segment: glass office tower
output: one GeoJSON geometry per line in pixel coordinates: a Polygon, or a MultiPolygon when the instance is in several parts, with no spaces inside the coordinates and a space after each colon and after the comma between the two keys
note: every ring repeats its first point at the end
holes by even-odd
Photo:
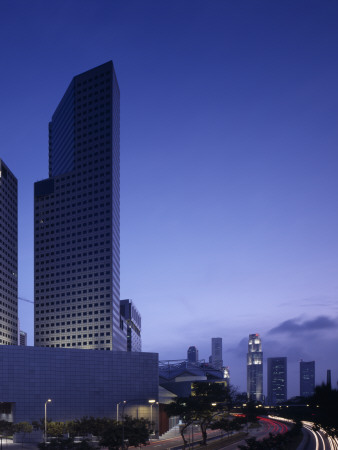
{"type": "Polygon", "coordinates": [[[120,126],[119,89],[112,61],[74,77],[54,113],[49,126],[49,178],[35,184],[34,196],[35,266],[35,346],[115,350],[126,350],[126,331],[121,329],[123,323],[120,319],[120,126]]]}
{"type": "Polygon", "coordinates": [[[18,249],[17,206],[17,179],[0,158],[0,312],[0,345],[18,345],[18,249]]]}
{"type": "Polygon", "coordinates": [[[279,403],[283,402],[287,400],[287,357],[274,357],[267,359],[267,397],[269,405],[275,405],[279,403]]]}
{"type": "Polygon", "coordinates": [[[315,386],[315,361],[311,361],[307,362],[303,361],[300,361],[300,396],[304,397],[308,397],[313,395],[314,394],[315,386]]]}
{"type": "Polygon", "coordinates": [[[256,401],[260,402],[263,401],[263,357],[261,339],[259,334],[250,334],[248,343],[247,364],[247,395],[249,400],[256,401]]]}

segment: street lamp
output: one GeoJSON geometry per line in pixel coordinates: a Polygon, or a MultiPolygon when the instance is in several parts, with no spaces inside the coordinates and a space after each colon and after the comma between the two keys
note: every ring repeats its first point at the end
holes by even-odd
{"type": "Polygon", "coordinates": [[[45,436],[45,444],[47,441],[47,404],[53,401],[50,399],[48,399],[45,403],[45,419],[44,423],[45,427],[44,426],[45,436]]]}
{"type": "Polygon", "coordinates": [[[125,399],[124,401],[121,401],[117,403],[117,408],[116,421],[119,422],[119,406],[120,404],[124,404],[126,403],[125,399]]]}
{"type": "Polygon", "coordinates": [[[158,404],[159,403],[155,401],[157,400],[148,400],[148,401],[150,404],[150,409],[151,415],[150,422],[152,427],[153,418],[152,411],[152,406],[153,408],[154,404],[158,404]]]}
{"type": "Polygon", "coordinates": [[[125,446],[124,448],[125,441],[124,443],[124,409],[127,402],[128,401],[123,401],[122,404],[122,450],[124,450],[125,446]]]}

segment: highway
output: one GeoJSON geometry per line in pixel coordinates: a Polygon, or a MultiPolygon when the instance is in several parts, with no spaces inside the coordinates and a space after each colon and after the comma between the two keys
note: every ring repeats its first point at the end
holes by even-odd
{"type": "MultiPolygon", "coordinates": [[[[260,421],[261,427],[254,429],[249,429],[249,433],[248,437],[255,436],[259,440],[269,436],[269,433],[276,434],[280,433],[284,433],[288,430],[288,426],[283,423],[273,419],[260,417],[259,419],[260,421]]],[[[166,440],[153,441],[150,445],[155,450],[166,450],[178,446],[182,445],[182,439],[180,435],[179,437],[173,438],[166,440]]],[[[245,444],[245,440],[223,447],[228,450],[237,450],[239,444],[245,444]]],[[[219,430],[214,431],[208,430],[208,438],[221,434],[219,430]]],[[[201,432],[194,432],[194,442],[195,442],[201,439],[201,432]]],[[[197,446],[193,448],[199,448],[197,446]]],[[[189,440],[189,437],[186,438],[189,440]]]]}
{"type": "Polygon", "coordinates": [[[328,436],[323,430],[315,431],[312,428],[314,424],[311,422],[307,422],[303,421],[303,428],[305,433],[305,439],[303,443],[299,448],[299,450],[338,450],[338,441],[336,438],[334,439],[328,436]]]}

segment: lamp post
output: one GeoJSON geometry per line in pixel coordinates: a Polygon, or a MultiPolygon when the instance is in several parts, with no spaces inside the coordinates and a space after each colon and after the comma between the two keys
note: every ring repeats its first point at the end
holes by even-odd
{"type": "Polygon", "coordinates": [[[44,423],[45,427],[44,425],[45,437],[45,444],[47,441],[47,404],[53,401],[51,399],[47,399],[47,401],[45,403],[45,419],[44,423]]]}
{"type": "Polygon", "coordinates": [[[128,401],[123,401],[122,404],[122,449],[124,450],[124,409],[127,402],[128,401]]]}
{"type": "Polygon", "coordinates": [[[152,427],[152,408],[156,401],[157,400],[148,400],[148,401],[150,404],[150,410],[151,414],[150,419],[151,425],[152,427]]]}
{"type": "Polygon", "coordinates": [[[125,399],[124,401],[121,401],[117,403],[117,408],[116,421],[119,422],[119,405],[122,404],[126,403],[125,399]]]}

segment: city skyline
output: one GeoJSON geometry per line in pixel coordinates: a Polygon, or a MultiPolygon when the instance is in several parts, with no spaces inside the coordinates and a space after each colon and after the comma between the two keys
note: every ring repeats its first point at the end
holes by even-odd
{"type": "MultiPolygon", "coordinates": [[[[338,316],[337,301],[338,243],[336,237],[338,218],[337,142],[337,61],[332,56],[338,51],[338,5],[328,2],[235,2],[173,1],[109,2],[104,0],[97,5],[85,0],[80,5],[63,1],[55,4],[39,1],[29,5],[19,0],[0,4],[0,31],[4,70],[0,74],[2,90],[0,156],[19,180],[19,296],[33,300],[33,183],[45,178],[48,165],[48,133],[46,125],[73,76],[113,59],[122,94],[121,103],[121,298],[133,298],[142,316],[142,347],[144,351],[158,351],[161,359],[183,359],[190,344],[199,348],[199,358],[208,360],[211,336],[222,336],[224,365],[230,366],[232,382],[245,391],[247,334],[259,332],[264,342],[264,356],[284,355],[288,357],[289,396],[298,394],[299,359],[316,360],[316,382],[326,381],[326,369],[332,369],[332,385],[336,385],[338,366],[334,361],[338,316]]],[[[33,344],[33,308],[29,303],[19,302],[21,329],[28,332],[28,345],[33,344]]]]}

